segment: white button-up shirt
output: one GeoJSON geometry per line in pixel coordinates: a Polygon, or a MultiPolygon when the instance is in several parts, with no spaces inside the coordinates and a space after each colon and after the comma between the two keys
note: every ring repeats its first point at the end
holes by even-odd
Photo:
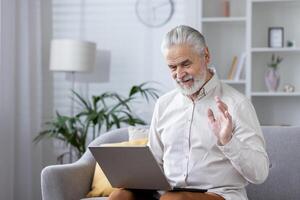
{"type": "Polygon", "coordinates": [[[245,188],[248,182],[255,183],[261,183],[267,178],[269,167],[269,162],[267,154],[265,150],[265,144],[260,125],[253,107],[250,101],[243,95],[231,87],[221,82],[215,73],[212,78],[207,82],[200,92],[199,97],[195,102],[182,94],[178,90],[174,90],[166,94],[159,98],[156,104],[151,124],[148,144],[156,159],[163,169],[166,176],[172,186],[206,189],[222,196],[227,200],[247,200],[245,188]],[[233,137],[225,146],[219,146],[216,137],[210,128],[207,115],[208,108],[212,109],[215,115],[220,115],[213,97],[218,96],[228,105],[228,110],[233,119],[233,137]]]}

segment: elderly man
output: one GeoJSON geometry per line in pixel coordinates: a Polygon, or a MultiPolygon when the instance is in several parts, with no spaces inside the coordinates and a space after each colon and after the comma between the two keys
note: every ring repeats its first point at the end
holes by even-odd
{"type": "Polygon", "coordinates": [[[206,193],[196,192],[166,192],[159,197],[149,192],[138,192],[123,190],[119,190],[111,194],[110,199],[133,199],[138,200],[149,199],[172,200],[247,200],[245,187],[249,182],[257,184],[261,183],[267,178],[269,166],[268,156],[265,150],[265,143],[255,111],[250,101],[243,95],[219,80],[214,70],[209,68],[210,55],[203,36],[196,30],[187,26],[178,26],[167,33],[162,43],[162,51],[177,88],[159,98],[155,107],[150,129],[149,146],[172,186],[184,188],[191,188],[208,189],[206,193]]]}

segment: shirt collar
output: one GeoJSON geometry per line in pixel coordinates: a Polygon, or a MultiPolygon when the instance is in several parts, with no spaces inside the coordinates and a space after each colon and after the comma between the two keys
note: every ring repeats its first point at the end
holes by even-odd
{"type": "Polygon", "coordinates": [[[203,92],[200,91],[199,95],[201,93],[205,94],[203,95],[205,96],[216,87],[218,86],[216,85],[218,85],[220,81],[218,77],[215,69],[213,68],[209,68],[209,71],[213,74],[210,80],[203,86],[201,90],[203,90],[203,92]]]}

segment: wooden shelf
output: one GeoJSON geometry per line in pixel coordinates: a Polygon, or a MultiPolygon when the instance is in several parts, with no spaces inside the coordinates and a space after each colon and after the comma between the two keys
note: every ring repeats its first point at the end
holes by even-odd
{"type": "Polygon", "coordinates": [[[265,97],[263,96],[267,97],[282,96],[300,96],[300,92],[290,92],[292,93],[284,92],[252,92],[251,95],[252,96],[265,97]]]}
{"type": "Polygon", "coordinates": [[[203,19],[202,17],[202,22],[246,22],[246,18],[244,17],[204,17],[203,19]]]}
{"type": "Polygon", "coordinates": [[[250,50],[254,53],[265,52],[300,52],[300,48],[289,47],[279,48],[273,48],[264,47],[260,48],[253,48],[250,50]]]}
{"type": "Polygon", "coordinates": [[[244,84],[247,82],[244,80],[232,80],[225,79],[221,80],[223,83],[232,84],[244,84]]]}
{"type": "Polygon", "coordinates": [[[296,2],[299,0],[252,0],[253,3],[258,3],[273,2],[296,2]]]}

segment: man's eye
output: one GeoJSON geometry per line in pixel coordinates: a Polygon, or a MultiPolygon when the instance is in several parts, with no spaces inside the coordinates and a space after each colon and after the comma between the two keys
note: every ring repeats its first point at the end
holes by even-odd
{"type": "Polygon", "coordinates": [[[183,65],[184,67],[188,67],[192,64],[190,63],[184,63],[183,65]]]}
{"type": "Polygon", "coordinates": [[[175,71],[176,70],[176,66],[169,66],[169,67],[171,71],[175,71]]]}

